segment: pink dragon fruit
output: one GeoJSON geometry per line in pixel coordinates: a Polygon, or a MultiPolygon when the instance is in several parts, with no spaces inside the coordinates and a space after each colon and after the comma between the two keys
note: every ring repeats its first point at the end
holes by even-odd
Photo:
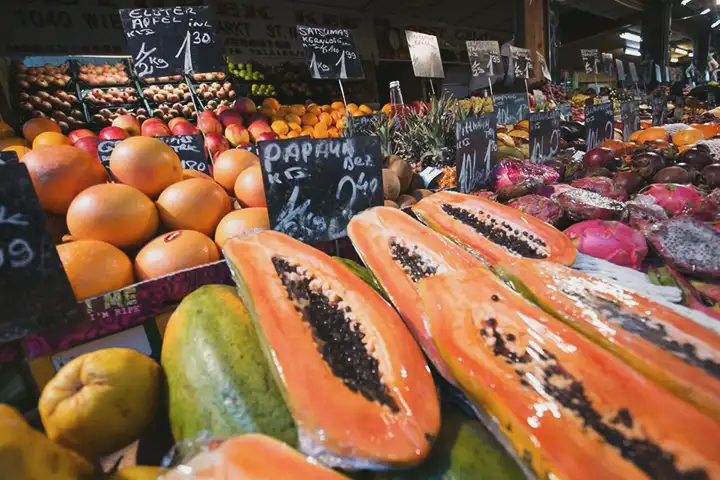
{"type": "Polygon", "coordinates": [[[666,220],[669,218],[664,209],[658,205],[654,197],[646,195],[637,195],[634,199],[626,204],[629,216],[628,223],[631,227],[640,231],[647,235],[653,226],[666,220]]]}
{"type": "Polygon", "coordinates": [[[497,196],[494,192],[490,191],[480,190],[481,191],[476,191],[469,194],[475,196],[476,196],[487,199],[492,201],[496,201],[497,200],[497,196]]]}
{"type": "Polygon", "coordinates": [[[695,275],[720,279],[720,257],[718,253],[718,245],[720,245],[720,233],[706,223],[686,218],[670,219],[652,228],[647,239],[665,260],[667,265],[681,272],[695,275]]]}
{"type": "Polygon", "coordinates": [[[580,252],[609,261],[615,264],[638,269],[641,265],[648,252],[648,247],[644,235],[640,232],[629,227],[621,222],[614,221],[590,220],[578,223],[568,228],[564,232],[580,252]]]}
{"type": "Polygon", "coordinates": [[[554,184],[550,185],[547,185],[541,188],[538,194],[544,197],[548,198],[552,198],[556,195],[564,191],[574,189],[570,185],[564,184],[554,184]]]}
{"type": "Polygon", "coordinates": [[[617,188],[613,180],[606,177],[595,176],[593,177],[587,177],[573,181],[571,184],[573,187],[591,191],[612,199],[623,201],[628,200],[628,195],[626,191],[617,188]]]}
{"type": "Polygon", "coordinates": [[[554,201],[545,197],[535,194],[530,194],[510,201],[508,205],[530,215],[532,215],[552,225],[556,225],[564,215],[563,209],[554,201]]]}
{"type": "Polygon", "coordinates": [[[556,181],[559,179],[559,173],[550,167],[543,165],[535,164],[516,158],[507,158],[500,161],[493,170],[493,188],[498,197],[507,199],[514,198],[537,192],[543,185],[547,185],[556,181]]]}
{"type": "Polygon", "coordinates": [[[551,197],[565,210],[565,211],[570,218],[577,221],[584,220],[621,220],[625,218],[627,211],[624,203],[587,190],[571,187],[551,197]]]}
{"type": "Polygon", "coordinates": [[[692,185],[670,184],[653,184],[644,189],[639,193],[654,197],[657,204],[663,208],[671,217],[682,212],[687,215],[691,215],[695,212],[699,211],[701,206],[702,196],[692,185]]]}

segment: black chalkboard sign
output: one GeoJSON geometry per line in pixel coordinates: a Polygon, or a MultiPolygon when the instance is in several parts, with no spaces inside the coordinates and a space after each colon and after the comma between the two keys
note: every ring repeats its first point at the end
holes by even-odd
{"type": "Polygon", "coordinates": [[[629,139],[631,134],[640,129],[639,106],[639,102],[635,101],[628,101],[621,104],[621,119],[623,127],[623,137],[627,142],[629,139]]]}
{"type": "Polygon", "coordinates": [[[266,201],[272,228],[307,243],[315,243],[338,239],[346,236],[347,224],[354,215],[368,208],[383,204],[383,191],[380,142],[379,137],[354,137],[333,139],[314,139],[300,138],[261,142],[259,146],[266,201]]]}
{"type": "Polygon", "coordinates": [[[365,78],[360,58],[357,52],[351,32],[347,29],[303,26],[298,24],[297,28],[298,36],[302,43],[306,59],[312,79],[361,79],[365,78]]]}
{"type": "Polygon", "coordinates": [[[14,163],[18,163],[19,161],[17,153],[12,151],[0,151],[0,165],[10,164],[14,163]]]}
{"type": "MultiPolygon", "coordinates": [[[[154,137],[158,140],[162,141],[171,147],[179,155],[183,169],[199,171],[211,175],[212,173],[211,163],[208,158],[205,149],[202,135],[199,134],[195,135],[187,135],[154,137]]],[[[98,143],[98,155],[103,165],[109,170],[110,157],[116,145],[123,140],[103,140],[98,143]]]]}
{"type": "Polygon", "coordinates": [[[530,158],[532,163],[542,163],[547,160],[554,158],[557,154],[559,150],[560,134],[560,111],[553,111],[551,112],[544,112],[530,113],[529,119],[530,129],[529,133],[530,141],[530,158]]]}
{"type": "Polygon", "coordinates": [[[534,77],[532,56],[530,50],[528,49],[510,46],[515,78],[524,79],[529,79],[534,77]]]}
{"type": "Polygon", "coordinates": [[[615,68],[613,55],[610,53],[601,53],[603,72],[606,75],[611,77],[615,75],[615,68]]]}
{"type": "Polygon", "coordinates": [[[509,93],[507,94],[498,94],[493,96],[494,106],[494,110],[497,115],[497,123],[504,125],[513,125],[523,120],[527,120],[529,115],[529,106],[527,94],[523,93],[509,93]]]}
{"type": "Polygon", "coordinates": [[[581,49],[581,54],[584,66],[584,70],[586,74],[598,74],[599,70],[600,58],[598,49],[581,49]]]}
{"type": "Polygon", "coordinates": [[[623,61],[620,59],[615,59],[617,74],[618,80],[621,81],[625,81],[626,77],[623,61]]]}
{"type": "Polygon", "coordinates": [[[497,160],[496,124],[496,114],[493,112],[461,121],[456,124],[456,134],[457,144],[456,163],[457,183],[460,193],[468,193],[487,188],[490,182],[490,175],[497,160]]]}
{"type": "Polygon", "coordinates": [[[631,80],[633,84],[637,84],[639,81],[637,70],[635,63],[629,61],[628,66],[631,79],[631,80]]]}
{"type": "Polygon", "coordinates": [[[376,126],[387,123],[388,119],[384,112],[378,112],[374,114],[355,116],[349,117],[351,127],[349,130],[352,136],[365,136],[375,134],[375,130],[376,126]]]}
{"type": "Polygon", "coordinates": [[[665,124],[666,114],[666,105],[667,101],[666,97],[664,93],[658,93],[652,95],[650,99],[652,116],[652,122],[653,126],[661,126],[665,124]]]}
{"type": "Polygon", "coordinates": [[[466,45],[471,69],[473,84],[478,84],[474,89],[480,88],[496,81],[504,75],[504,72],[501,58],[499,44],[497,41],[466,41],[466,45]]]}
{"type": "Polygon", "coordinates": [[[80,320],[82,316],[73,292],[49,233],[46,229],[46,219],[35,192],[26,166],[22,163],[0,164],[0,304],[2,312],[0,316],[0,343],[14,340],[43,328],[80,320]]]}
{"type": "Polygon", "coordinates": [[[405,30],[406,38],[412,63],[414,74],[417,77],[432,78],[445,78],[439,46],[436,36],[413,31],[405,30]]]}
{"type": "Polygon", "coordinates": [[[614,129],[613,124],[614,120],[613,111],[613,104],[609,102],[602,103],[585,107],[586,146],[589,151],[600,146],[606,141],[614,137],[614,129]]]}
{"type": "Polygon", "coordinates": [[[238,146],[237,148],[243,149],[249,151],[257,156],[259,156],[259,149],[257,145],[245,145],[243,146],[238,146]]]}
{"type": "Polygon", "coordinates": [[[220,48],[217,44],[212,12],[208,6],[191,6],[187,7],[120,9],[119,11],[128,47],[133,56],[135,71],[140,78],[166,76],[182,73],[205,73],[223,71],[225,67],[220,48]]]}

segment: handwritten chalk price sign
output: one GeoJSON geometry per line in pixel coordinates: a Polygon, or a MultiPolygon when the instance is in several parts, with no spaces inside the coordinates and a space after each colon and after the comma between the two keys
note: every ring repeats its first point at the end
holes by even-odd
{"type": "Polygon", "coordinates": [[[631,79],[633,84],[637,84],[639,81],[639,79],[636,66],[634,62],[629,62],[628,66],[631,79]]]}
{"type": "Polygon", "coordinates": [[[544,112],[530,113],[529,119],[530,129],[529,133],[530,143],[531,161],[534,163],[542,163],[547,160],[554,158],[557,154],[559,150],[560,136],[560,112],[556,110],[551,112],[544,112]]]}
{"type": "Polygon", "coordinates": [[[307,243],[316,243],[338,239],[346,236],[347,224],[354,215],[368,208],[383,205],[383,191],[380,142],[379,137],[355,137],[332,139],[296,139],[260,142],[259,147],[266,201],[272,229],[282,232],[307,243]]]}
{"type": "Polygon", "coordinates": [[[445,78],[440,51],[436,36],[407,30],[405,32],[412,63],[414,74],[417,77],[432,78],[445,78]]]}
{"type": "Polygon", "coordinates": [[[351,32],[345,29],[312,27],[297,25],[297,33],[302,43],[311,76],[315,79],[365,79],[361,62],[351,32]]]}
{"type": "Polygon", "coordinates": [[[621,59],[615,59],[617,74],[618,80],[621,81],[625,81],[626,77],[624,66],[624,65],[621,59]]]}
{"type": "Polygon", "coordinates": [[[494,101],[494,110],[497,115],[497,123],[504,125],[513,125],[528,119],[529,109],[528,97],[526,93],[510,93],[508,94],[496,94],[493,99],[494,101]]]}
{"type": "Polygon", "coordinates": [[[533,63],[531,53],[529,49],[527,49],[511,46],[510,48],[513,62],[515,78],[525,79],[529,79],[533,78],[533,63]]]}
{"type": "MultiPolygon", "coordinates": [[[[199,135],[164,136],[155,138],[169,145],[178,155],[182,163],[183,169],[199,171],[208,174],[212,174],[211,165],[205,151],[203,137],[199,135]]],[[[103,165],[109,170],[110,157],[115,147],[123,140],[103,140],[98,143],[98,155],[103,165]]]]}
{"type": "Polygon", "coordinates": [[[374,134],[380,126],[388,122],[388,118],[382,111],[374,114],[362,115],[349,117],[350,125],[349,136],[365,136],[374,134]]]}
{"type": "Polygon", "coordinates": [[[128,47],[132,53],[136,73],[140,78],[166,76],[181,73],[205,73],[225,70],[225,64],[216,41],[214,18],[208,6],[194,6],[188,7],[121,9],[119,11],[128,47]]]}
{"type": "Polygon", "coordinates": [[[2,165],[14,163],[18,163],[19,161],[18,157],[16,153],[17,152],[9,151],[5,151],[7,152],[0,151],[0,165],[2,165]]]}
{"type": "Polygon", "coordinates": [[[498,41],[466,41],[466,46],[471,67],[471,73],[473,78],[488,79],[492,81],[503,74],[503,70],[499,45],[498,41]]]}
{"type": "Polygon", "coordinates": [[[614,138],[614,129],[613,124],[614,118],[612,102],[605,102],[600,104],[585,106],[586,145],[588,151],[598,147],[608,140],[614,138]]]}
{"type": "Polygon", "coordinates": [[[584,66],[584,70],[586,74],[593,74],[597,75],[599,71],[600,58],[598,49],[581,49],[581,54],[584,66]]]}
{"type": "Polygon", "coordinates": [[[462,193],[468,193],[488,187],[490,182],[490,174],[497,161],[496,127],[497,123],[494,111],[475,118],[471,118],[458,122],[456,126],[457,149],[456,158],[456,168],[458,189],[462,193]]]}
{"type": "Polygon", "coordinates": [[[603,73],[608,76],[612,77],[615,73],[614,68],[614,59],[612,53],[602,53],[601,55],[602,61],[603,73]]]}
{"type": "Polygon", "coordinates": [[[26,166],[21,163],[0,164],[0,311],[0,344],[21,337],[40,329],[82,319],[76,299],[49,233],[46,229],[45,215],[36,195],[26,166]]]}
{"type": "Polygon", "coordinates": [[[628,101],[621,104],[621,119],[623,127],[623,137],[627,142],[633,132],[640,130],[639,105],[639,101],[628,101]]]}

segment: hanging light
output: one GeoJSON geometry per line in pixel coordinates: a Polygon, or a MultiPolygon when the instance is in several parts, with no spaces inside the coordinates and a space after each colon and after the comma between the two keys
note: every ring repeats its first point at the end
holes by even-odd
{"type": "Polygon", "coordinates": [[[624,39],[636,42],[642,42],[642,37],[639,35],[629,32],[621,32],[619,36],[624,39]]]}
{"type": "Polygon", "coordinates": [[[673,50],[677,53],[681,55],[686,55],[689,53],[688,51],[678,47],[677,47],[673,50]]]}
{"type": "Polygon", "coordinates": [[[719,24],[720,26],[720,19],[716,20],[711,26],[711,28],[714,28],[718,26],[719,24]]]}
{"type": "Polygon", "coordinates": [[[674,57],[670,59],[670,63],[678,63],[678,58],[674,57]]]}
{"type": "Polygon", "coordinates": [[[707,8],[703,10],[700,14],[700,15],[704,15],[710,13],[711,9],[709,8],[707,8]]]}
{"type": "Polygon", "coordinates": [[[625,48],[624,53],[627,55],[631,56],[635,56],[640,57],[641,55],[640,51],[635,49],[627,48],[625,48]]]}
{"type": "Polygon", "coordinates": [[[681,5],[683,5],[683,6],[688,4],[691,1],[689,0],[682,0],[681,5]]]}
{"type": "Polygon", "coordinates": [[[688,56],[691,58],[695,57],[694,56],[694,53],[693,52],[689,52],[688,56]]]}

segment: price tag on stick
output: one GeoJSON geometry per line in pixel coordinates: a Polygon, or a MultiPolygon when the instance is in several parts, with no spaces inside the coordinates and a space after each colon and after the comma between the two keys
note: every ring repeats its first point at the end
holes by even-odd
{"type": "Polygon", "coordinates": [[[614,137],[614,127],[613,104],[610,102],[602,103],[585,107],[586,146],[588,151],[600,146],[606,141],[614,137]]]}
{"type": "Polygon", "coordinates": [[[584,70],[586,74],[593,74],[597,75],[599,72],[599,68],[598,66],[600,62],[599,53],[598,49],[582,49],[581,54],[583,61],[584,66],[584,70]]]}
{"type": "Polygon", "coordinates": [[[405,30],[406,37],[413,67],[415,77],[434,78],[445,78],[440,51],[436,36],[413,31],[405,30]]]}
{"type": "Polygon", "coordinates": [[[316,243],[339,239],[346,236],[347,224],[354,215],[368,208],[383,204],[383,191],[380,142],[379,137],[353,137],[333,139],[314,139],[297,138],[288,140],[268,141],[259,143],[261,164],[266,201],[272,229],[289,235],[306,243],[316,243]]]}
{"type": "Polygon", "coordinates": [[[639,81],[637,70],[635,63],[631,62],[629,62],[628,66],[631,79],[633,83],[633,84],[637,84],[639,81]]]}
{"type": "Polygon", "coordinates": [[[625,141],[629,140],[631,134],[640,129],[639,106],[639,102],[635,101],[628,101],[621,104],[621,119],[623,126],[623,136],[625,141]]]}
{"type": "MultiPolygon", "coordinates": [[[[199,134],[195,135],[186,135],[155,137],[157,139],[169,145],[178,155],[182,163],[183,169],[199,171],[211,175],[212,173],[211,163],[207,156],[202,135],[199,134]]],[[[115,147],[123,140],[103,140],[98,143],[98,155],[103,165],[109,170],[110,157],[115,147]]]]}
{"type": "Polygon", "coordinates": [[[212,13],[208,6],[192,6],[187,7],[120,9],[119,12],[129,50],[132,54],[136,73],[140,78],[166,76],[182,73],[205,73],[223,71],[225,67],[220,48],[216,41],[216,30],[212,13]]]}
{"type": "Polygon", "coordinates": [[[549,81],[552,82],[552,77],[548,67],[547,62],[544,56],[538,52],[536,52],[537,57],[540,68],[544,78],[549,81]]]}
{"type": "Polygon", "coordinates": [[[43,328],[83,319],[75,296],[63,268],[50,234],[46,229],[46,219],[37,197],[29,174],[25,165],[20,163],[0,165],[0,311],[0,343],[11,341],[43,328]]]}
{"type": "Polygon", "coordinates": [[[504,74],[501,60],[499,44],[497,41],[466,41],[466,45],[471,69],[471,74],[474,81],[478,84],[477,88],[481,88],[486,85],[490,86],[504,74]]]}
{"type": "Polygon", "coordinates": [[[559,150],[560,136],[560,111],[546,112],[530,113],[529,119],[530,129],[529,133],[531,160],[534,163],[542,163],[547,160],[554,158],[557,154],[559,150]]]}
{"type": "Polygon", "coordinates": [[[513,62],[515,78],[525,79],[526,80],[534,77],[533,64],[531,53],[529,49],[527,49],[511,46],[510,48],[513,62]]]}
{"type": "Polygon", "coordinates": [[[350,30],[319,27],[313,27],[297,25],[298,36],[302,43],[311,77],[315,79],[365,79],[361,61],[350,30]]]}
{"type": "Polygon", "coordinates": [[[624,69],[624,65],[621,59],[615,59],[616,66],[618,79],[620,81],[625,81],[626,77],[625,71],[624,69]]]}
{"type": "Polygon", "coordinates": [[[493,97],[494,106],[494,110],[497,116],[497,123],[504,125],[513,125],[518,123],[523,120],[527,120],[529,115],[529,106],[527,93],[509,93],[507,94],[498,94],[493,97]]]}
{"type": "Polygon", "coordinates": [[[603,73],[608,76],[612,77],[614,74],[614,61],[612,53],[602,53],[601,55],[602,59],[603,73]]]}
{"type": "Polygon", "coordinates": [[[477,190],[488,188],[490,181],[491,172],[497,161],[496,122],[495,112],[457,122],[456,128],[457,149],[456,158],[456,169],[458,190],[462,193],[470,193],[477,190]]]}

